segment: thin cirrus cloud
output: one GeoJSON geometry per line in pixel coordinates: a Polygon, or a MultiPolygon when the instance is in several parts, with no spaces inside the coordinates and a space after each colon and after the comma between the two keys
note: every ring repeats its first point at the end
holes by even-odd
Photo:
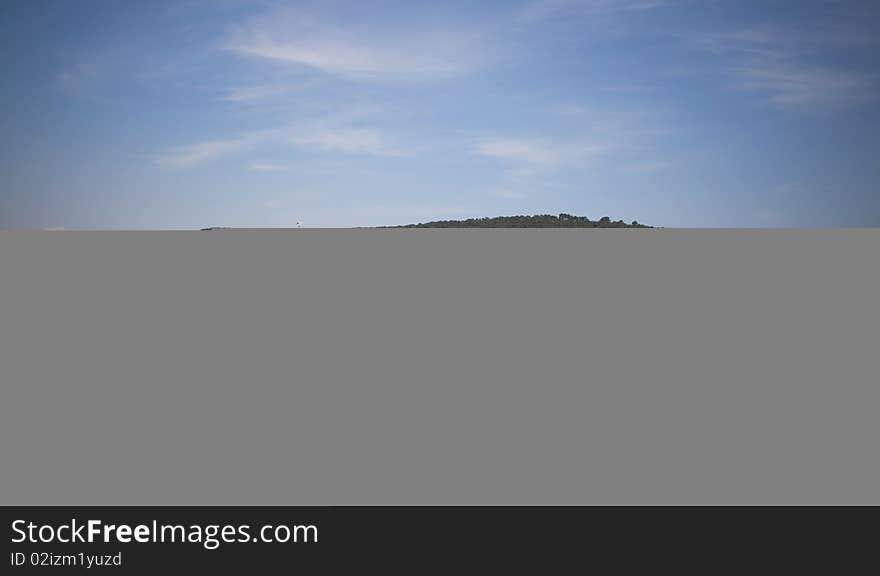
{"type": "MultiPolygon", "coordinates": [[[[268,130],[251,132],[238,137],[224,140],[210,140],[183,146],[170,148],[156,160],[158,165],[175,168],[185,168],[217,160],[221,158],[250,151],[260,145],[269,144],[276,146],[287,144],[306,151],[360,155],[396,157],[409,156],[407,152],[395,144],[382,132],[374,129],[329,127],[307,128],[293,127],[285,130],[268,130]]],[[[251,164],[251,170],[268,172],[285,170],[279,165],[260,163],[251,164]]]]}
{"type": "Polygon", "coordinates": [[[274,84],[263,84],[259,85],[243,86],[230,89],[223,94],[218,100],[235,103],[249,103],[263,100],[288,94],[301,87],[296,85],[274,84]]]}
{"type": "Polygon", "coordinates": [[[293,169],[293,165],[284,164],[280,164],[272,162],[253,162],[249,167],[250,170],[256,172],[288,172],[293,169]]]}
{"type": "Polygon", "coordinates": [[[350,26],[334,26],[325,23],[313,16],[283,9],[251,20],[236,31],[224,46],[226,50],[238,55],[283,65],[297,66],[338,77],[366,81],[406,81],[447,79],[467,72],[477,67],[479,50],[479,34],[465,29],[453,29],[445,30],[432,27],[422,30],[414,29],[406,33],[383,34],[375,30],[369,31],[350,26]]]}
{"type": "Polygon", "coordinates": [[[795,106],[812,105],[833,105],[854,103],[871,97],[873,90],[873,82],[869,77],[859,73],[818,67],[807,67],[779,62],[764,61],[736,67],[731,70],[739,77],[735,85],[741,89],[765,94],[774,104],[795,106]]]}
{"type": "Polygon", "coordinates": [[[583,141],[566,141],[538,138],[504,137],[482,139],[472,146],[471,154],[497,161],[504,165],[497,185],[488,191],[490,196],[508,200],[520,200],[525,198],[536,190],[547,188],[546,176],[567,165],[583,162],[608,150],[609,146],[583,141]]]}
{"type": "Polygon", "coordinates": [[[250,134],[242,137],[224,140],[212,140],[194,143],[189,145],[174,147],[170,148],[155,161],[159,166],[177,168],[186,168],[199,164],[212,161],[228,155],[247,150],[253,147],[259,139],[256,134],[250,134]]]}
{"type": "Polygon", "coordinates": [[[690,45],[725,61],[719,69],[733,80],[728,83],[731,88],[760,95],[773,104],[785,107],[808,107],[848,105],[872,99],[876,96],[876,80],[870,73],[852,66],[833,65],[817,60],[816,55],[834,53],[835,49],[846,49],[846,44],[825,36],[821,30],[803,31],[779,28],[757,27],[724,32],[692,35],[684,38],[690,45]]]}
{"type": "Polygon", "coordinates": [[[525,165],[534,168],[542,167],[547,168],[554,167],[575,160],[583,159],[604,152],[608,147],[599,144],[584,142],[563,142],[550,140],[530,138],[499,137],[479,140],[472,148],[473,154],[513,164],[525,165]]]}
{"type": "Polygon", "coordinates": [[[671,0],[533,0],[524,4],[519,10],[517,19],[527,22],[534,22],[553,17],[558,17],[574,15],[593,16],[607,16],[612,14],[650,10],[667,6],[671,4],[671,0]]]}
{"type": "Polygon", "coordinates": [[[390,142],[388,138],[380,131],[372,129],[340,129],[320,129],[301,133],[293,135],[290,140],[294,145],[303,148],[311,148],[319,151],[378,156],[409,156],[409,154],[390,142]]]}

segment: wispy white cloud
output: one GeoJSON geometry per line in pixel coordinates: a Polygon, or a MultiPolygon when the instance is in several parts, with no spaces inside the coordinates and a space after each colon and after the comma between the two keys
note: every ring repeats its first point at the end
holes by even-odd
{"type": "Polygon", "coordinates": [[[566,188],[569,173],[578,173],[585,177],[591,174],[607,173],[660,171],[671,166],[670,152],[673,147],[668,137],[670,133],[669,121],[662,111],[650,106],[610,105],[584,100],[548,107],[548,114],[565,116],[569,137],[529,137],[502,135],[478,139],[471,144],[471,154],[497,161],[502,168],[495,186],[487,191],[492,196],[513,199],[537,196],[566,188]]]}
{"type": "Polygon", "coordinates": [[[549,147],[546,143],[534,140],[507,138],[497,138],[478,142],[474,148],[474,152],[480,155],[502,160],[529,164],[544,165],[554,164],[558,162],[559,158],[558,152],[549,147]]]}
{"type": "Polygon", "coordinates": [[[765,94],[773,103],[784,105],[802,105],[847,104],[871,98],[874,86],[873,80],[868,76],[860,73],[829,68],[813,67],[771,60],[766,60],[733,67],[732,70],[739,78],[735,85],[741,89],[765,94]]]}
{"type": "Polygon", "coordinates": [[[533,167],[550,167],[574,160],[583,159],[606,151],[607,146],[589,142],[564,142],[542,139],[526,138],[498,137],[478,141],[473,147],[472,153],[515,164],[523,164],[533,167]]]}
{"type": "MultiPolygon", "coordinates": [[[[160,167],[185,168],[254,150],[259,146],[271,146],[275,148],[290,146],[308,151],[327,153],[395,157],[403,157],[411,155],[387,135],[378,129],[325,125],[320,122],[311,122],[274,129],[249,132],[233,138],[209,140],[171,148],[160,154],[156,161],[160,167]]],[[[290,170],[289,165],[258,161],[250,164],[249,170],[261,172],[277,172],[290,170]]]]}
{"type": "Polygon", "coordinates": [[[572,15],[593,16],[606,16],[611,14],[644,11],[663,7],[672,4],[671,0],[532,0],[519,7],[518,18],[522,21],[530,22],[537,21],[552,17],[560,17],[572,15]]]}
{"type": "Polygon", "coordinates": [[[161,166],[179,168],[190,167],[200,163],[212,161],[225,156],[250,149],[261,139],[261,133],[252,133],[240,137],[222,140],[211,140],[170,148],[157,158],[156,163],[161,166]]]}
{"type": "Polygon", "coordinates": [[[363,154],[377,156],[405,156],[410,155],[390,142],[388,137],[379,130],[359,128],[320,128],[292,134],[290,141],[296,146],[320,151],[345,153],[350,154],[363,154]]]}
{"type": "Polygon", "coordinates": [[[290,164],[282,164],[271,162],[254,162],[250,164],[249,169],[256,172],[289,172],[295,167],[290,164]]]}
{"type": "Polygon", "coordinates": [[[774,104],[790,107],[802,107],[850,104],[871,99],[876,96],[877,81],[873,75],[857,68],[840,64],[830,65],[827,59],[828,51],[842,45],[839,39],[830,40],[818,30],[804,31],[774,27],[755,27],[717,33],[691,34],[683,38],[690,45],[724,59],[721,71],[732,79],[729,83],[732,88],[759,94],[774,104]]]}
{"type": "Polygon", "coordinates": [[[304,90],[315,83],[314,81],[305,81],[297,84],[289,83],[273,83],[257,84],[234,87],[226,91],[218,100],[236,103],[252,103],[262,101],[268,99],[287,95],[304,90]]]}
{"type": "Polygon", "coordinates": [[[497,137],[480,140],[473,144],[471,154],[498,161],[503,167],[496,185],[487,191],[489,195],[509,200],[520,200],[532,195],[544,193],[555,187],[554,174],[561,169],[575,165],[583,165],[594,157],[610,150],[609,146],[585,140],[573,140],[569,141],[544,138],[497,137]]]}
{"type": "Polygon", "coordinates": [[[227,42],[225,48],[237,54],[282,64],[300,66],[332,75],[355,79],[376,81],[393,80],[403,81],[450,78],[471,70],[477,65],[479,53],[479,35],[476,31],[459,29],[443,30],[433,26],[385,35],[381,30],[370,30],[346,26],[337,26],[322,21],[313,15],[287,9],[279,9],[248,21],[227,42]]]}
{"type": "Polygon", "coordinates": [[[588,110],[585,106],[576,104],[561,104],[563,105],[558,105],[551,108],[551,113],[561,116],[577,117],[587,115],[588,110]]]}

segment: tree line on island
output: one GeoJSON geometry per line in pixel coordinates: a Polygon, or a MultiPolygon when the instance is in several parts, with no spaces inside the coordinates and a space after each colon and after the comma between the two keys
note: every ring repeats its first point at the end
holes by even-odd
{"type": "Polygon", "coordinates": [[[594,221],[587,217],[561,213],[557,215],[526,215],[474,218],[463,220],[444,220],[398,226],[389,226],[385,228],[652,228],[636,221],[627,223],[622,220],[613,221],[606,216],[594,221]]]}
{"type": "MultiPolygon", "coordinates": [[[[594,221],[586,217],[561,213],[557,215],[544,214],[540,215],[525,215],[473,218],[462,220],[445,220],[394,226],[381,226],[377,228],[542,228],[654,228],[635,221],[627,223],[622,220],[613,221],[606,216],[594,221]]],[[[217,226],[200,229],[203,231],[231,229],[228,227],[217,226]]]]}

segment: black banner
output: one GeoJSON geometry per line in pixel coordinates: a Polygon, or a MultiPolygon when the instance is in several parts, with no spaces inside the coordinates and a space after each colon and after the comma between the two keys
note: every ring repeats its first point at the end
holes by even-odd
{"type": "Polygon", "coordinates": [[[876,508],[695,507],[6,507],[1,509],[6,527],[4,575],[38,570],[44,573],[95,571],[133,572],[225,570],[362,569],[402,572],[438,568],[463,570],[561,566],[584,569],[602,563],[623,570],[639,568],[714,568],[733,565],[751,569],[783,568],[826,561],[859,563],[870,558],[878,515],[876,508]]]}

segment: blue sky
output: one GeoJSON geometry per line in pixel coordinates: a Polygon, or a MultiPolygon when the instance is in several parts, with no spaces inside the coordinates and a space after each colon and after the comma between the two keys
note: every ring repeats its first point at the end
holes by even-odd
{"type": "Polygon", "coordinates": [[[128,2],[93,0],[7,0],[0,5],[0,228],[171,229],[208,227],[365,226],[496,215],[563,212],[674,227],[880,226],[880,3],[871,1],[791,0],[525,0],[517,2],[402,1],[306,2],[211,0],[128,2]]]}

